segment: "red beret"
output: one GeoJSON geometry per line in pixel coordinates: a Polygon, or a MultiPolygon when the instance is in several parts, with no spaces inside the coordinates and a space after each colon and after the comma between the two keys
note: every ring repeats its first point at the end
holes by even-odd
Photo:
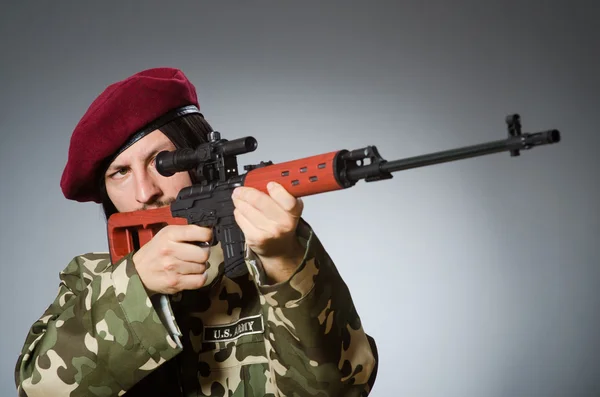
{"type": "Polygon", "coordinates": [[[142,71],[109,86],[95,99],[75,128],[71,137],[67,163],[63,172],[60,185],[66,198],[82,202],[91,201],[100,202],[100,195],[98,189],[99,167],[104,160],[113,155],[136,133],[143,131],[151,132],[175,118],[188,113],[199,113],[199,106],[195,88],[181,70],[170,68],[155,68],[142,71]]]}

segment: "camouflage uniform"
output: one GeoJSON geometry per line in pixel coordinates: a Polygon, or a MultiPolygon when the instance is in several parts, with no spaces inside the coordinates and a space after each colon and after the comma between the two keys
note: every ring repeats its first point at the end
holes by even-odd
{"type": "Polygon", "coordinates": [[[15,369],[15,379],[20,396],[122,396],[201,396],[367,396],[372,388],[377,371],[377,352],[373,339],[365,334],[348,290],[328,255],[309,225],[301,221],[297,233],[306,250],[304,260],[288,281],[275,285],[264,285],[265,275],[257,258],[250,251],[245,258],[250,273],[232,280],[221,275],[222,251],[218,245],[212,248],[209,263],[220,266],[209,266],[207,284],[199,289],[174,294],[163,300],[167,315],[162,315],[160,302],[149,298],[132,262],[132,252],[112,266],[108,254],[93,253],[75,257],[60,275],[60,290],[55,300],[30,330],[15,369]]]}

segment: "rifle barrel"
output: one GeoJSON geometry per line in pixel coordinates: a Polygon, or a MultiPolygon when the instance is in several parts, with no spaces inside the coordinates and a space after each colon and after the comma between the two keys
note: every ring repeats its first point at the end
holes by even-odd
{"type": "Polygon", "coordinates": [[[550,130],[541,132],[529,134],[524,134],[506,139],[454,149],[448,150],[392,161],[386,161],[380,164],[367,165],[357,168],[348,171],[348,179],[356,181],[375,174],[372,166],[376,166],[380,172],[387,172],[387,173],[447,162],[501,152],[510,151],[513,155],[518,155],[518,150],[526,150],[536,146],[555,143],[560,141],[560,132],[557,130],[550,130]]]}

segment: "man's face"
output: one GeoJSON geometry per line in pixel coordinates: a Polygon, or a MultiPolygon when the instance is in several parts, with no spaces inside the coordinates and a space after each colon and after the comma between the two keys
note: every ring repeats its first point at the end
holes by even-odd
{"type": "Polygon", "coordinates": [[[155,166],[155,159],[158,153],[165,150],[174,150],[176,146],[159,130],[155,130],[138,141],[124,151],[111,163],[105,174],[105,182],[108,195],[119,212],[127,212],[136,210],[161,207],[169,204],[174,200],[181,189],[191,185],[191,180],[187,172],[179,172],[170,177],[165,177],[159,174],[155,166]]]}

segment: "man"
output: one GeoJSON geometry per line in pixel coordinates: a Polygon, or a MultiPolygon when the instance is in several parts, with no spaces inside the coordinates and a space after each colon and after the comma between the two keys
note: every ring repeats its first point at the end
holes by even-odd
{"type": "MultiPolygon", "coordinates": [[[[29,332],[14,372],[19,396],[292,396],[368,396],[377,374],[377,354],[374,340],[365,334],[348,289],[310,226],[301,218],[303,204],[280,185],[271,184],[267,194],[249,187],[238,187],[232,196],[235,219],[245,235],[247,273],[230,278],[223,274],[223,254],[219,244],[208,249],[196,243],[212,240],[212,230],[194,225],[172,225],[164,227],[148,243],[112,264],[108,254],[92,253],[75,257],[62,272],[58,296],[29,332]]],[[[93,102],[73,132],[61,186],[67,199],[101,203],[106,215],[169,205],[181,189],[199,180],[193,172],[164,177],[157,172],[154,160],[159,151],[198,146],[212,129],[199,110],[195,88],[180,70],[167,68],[146,70],[112,84],[93,102]]]]}

